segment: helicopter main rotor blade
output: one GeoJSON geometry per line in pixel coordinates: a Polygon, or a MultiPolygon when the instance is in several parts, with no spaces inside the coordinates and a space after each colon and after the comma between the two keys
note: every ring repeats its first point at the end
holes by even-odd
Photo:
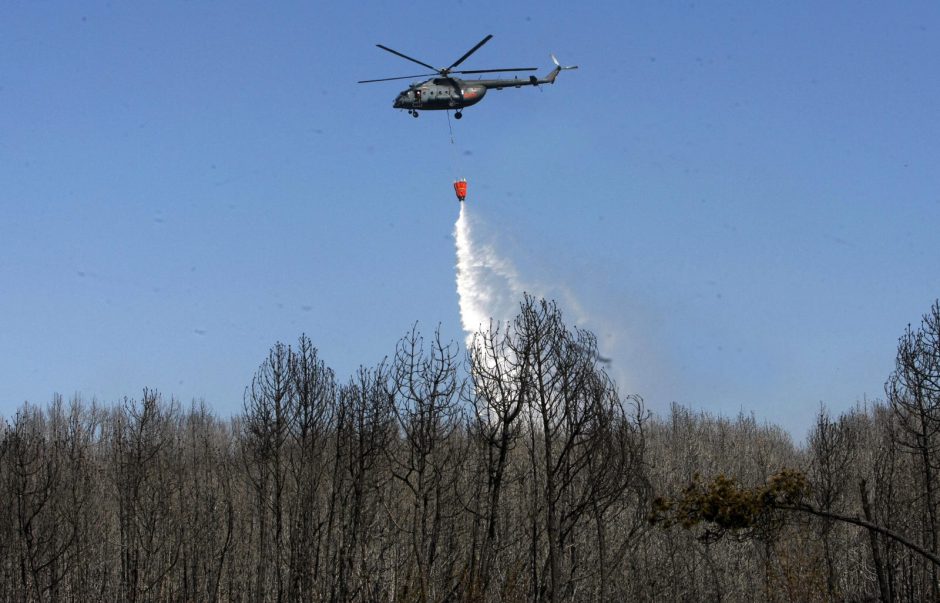
{"type": "Polygon", "coordinates": [[[483,45],[490,40],[493,36],[492,34],[488,35],[460,58],[447,68],[446,71],[450,72],[449,71],[460,64],[483,45]]]}
{"type": "Polygon", "coordinates": [[[374,79],[358,81],[357,83],[367,83],[387,81],[409,79],[439,75],[437,72],[432,74],[423,74],[388,78],[374,79]]]}
{"type": "Polygon", "coordinates": [[[439,73],[442,71],[440,69],[418,60],[380,44],[377,44],[376,46],[386,51],[396,55],[405,59],[411,61],[435,71],[435,73],[439,73]]]}
{"type": "Polygon", "coordinates": [[[538,69],[533,67],[531,68],[506,68],[498,69],[476,70],[472,70],[454,71],[450,73],[465,74],[472,74],[489,73],[502,72],[525,71],[535,71],[538,69]]]}

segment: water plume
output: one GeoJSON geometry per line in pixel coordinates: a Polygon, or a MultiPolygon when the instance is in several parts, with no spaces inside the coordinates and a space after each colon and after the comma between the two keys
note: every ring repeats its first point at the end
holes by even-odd
{"type": "Polygon", "coordinates": [[[491,319],[498,323],[504,323],[513,318],[518,311],[518,306],[525,290],[518,273],[512,263],[500,256],[494,247],[475,236],[474,224],[469,214],[466,203],[462,203],[454,231],[457,255],[456,278],[462,326],[466,334],[468,347],[471,343],[474,333],[489,328],[491,319]]]}
{"type": "Polygon", "coordinates": [[[617,334],[624,326],[596,314],[590,316],[571,289],[553,277],[554,286],[546,285],[544,279],[522,278],[515,265],[497,250],[496,245],[485,236],[486,224],[472,217],[467,203],[462,203],[454,229],[457,259],[456,280],[461,321],[468,349],[472,346],[474,335],[482,330],[500,326],[514,319],[519,312],[524,293],[548,299],[555,299],[577,326],[589,329],[598,336],[599,361],[623,383],[629,382],[622,370],[612,366],[610,351],[617,346],[617,334]]]}

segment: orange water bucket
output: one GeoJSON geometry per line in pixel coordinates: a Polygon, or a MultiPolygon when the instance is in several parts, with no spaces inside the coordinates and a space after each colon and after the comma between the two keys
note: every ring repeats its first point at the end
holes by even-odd
{"type": "Polygon", "coordinates": [[[467,193],[467,181],[464,179],[460,179],[454,182],[454,189],[457,197],[460,202],[462,202],[465,200],[467,193]]]}

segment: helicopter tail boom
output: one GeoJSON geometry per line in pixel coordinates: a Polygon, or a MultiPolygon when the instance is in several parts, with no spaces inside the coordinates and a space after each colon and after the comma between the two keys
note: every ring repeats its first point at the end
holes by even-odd
{"type": "Polygon", "coordinates": [[[553,84],[559,73],[564,70],[578,69],[578,66],[564,66],[559,63],[556,57],[552,53],[551,58],[555,65],[554,69],[541,78],[534,76],[530,76],[528,80],[512,79],[499,79],[473,80],[474,84],[484,86],[488,89],[497,89],[514,87],[517,88],[524,86],[538,86],[544,84],[553,84]]]}

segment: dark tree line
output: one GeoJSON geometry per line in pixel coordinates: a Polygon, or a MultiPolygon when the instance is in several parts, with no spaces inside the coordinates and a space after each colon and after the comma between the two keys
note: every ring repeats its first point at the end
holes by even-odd
{"type": "Polygon", "coordinates": [[[935,303],[918,328],[904,332],[883,402],[868,403],[834,418],[823,408],[807,441],[797,446],[786,432],[748,417],[716,417],[675,406],[662,418],[649,415],[639,397],[621,394],[602,368],[593,334],[566,326],[555,304],[526,297],[515,320],[480,332],[466,351],[412,328],[387,360],[340,381],[307,338],[273,347],[247,386],[241,414],[223,419],[198,402],[187,407],[152,390],[109,407],[56,397],[44,408],[28,404],[0,423],[0,599],[14,601],[476,601],[847,600],[918,601],[938,598],[940,427],[940,305],[935,303]]]}

